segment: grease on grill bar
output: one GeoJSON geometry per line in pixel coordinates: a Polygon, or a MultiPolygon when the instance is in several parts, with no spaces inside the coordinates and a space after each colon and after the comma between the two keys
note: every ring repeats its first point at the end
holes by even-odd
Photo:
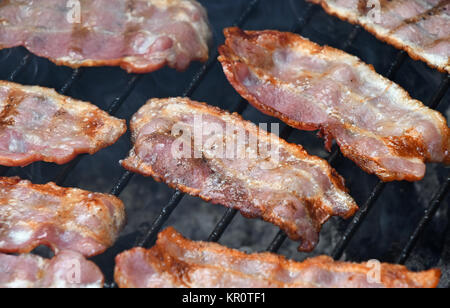
{"type": "Polygon", "coordinates": [[[403,266],[384,264],[377,264],[379,270],[377,274],[371,274],[375,267],[370,263],[361,264],[337,262],[328,257],[316,257],[300,263],[288,260],[281,256],[268,253],[248,254],[212,243],[202,242],[194,242],[184,238],[171,227],[159,234],[157,243],[152,249],[136,248],[116,256],[115,279],[120,288],[150,288],[173,287],[204,288],[275,288],[285,287],[294,288],[434,288],[439,284],[440,270],[433,270],[417,273],[410,272],[403,266]]]}

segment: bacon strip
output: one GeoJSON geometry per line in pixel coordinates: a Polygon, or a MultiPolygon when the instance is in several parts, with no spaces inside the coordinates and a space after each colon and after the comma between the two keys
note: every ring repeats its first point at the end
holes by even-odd
{"type": "Polygon", "coordinates": [[[374,267],[371,263],[355,264],[351,263],[337,262],[326,256],[313,258],[300,263],[285,259],[284,257],[268,253],[248,254],[213,243],[191,241],[184,238],[171,227],[159,234],[157,243],[152,249],[135,248],[116,256],[115,279],[120,288],[159,288],[163,287],[212,288],[365,288],[433,288],[438,285],[440,277],[440,270],[434,270],[418,273],[409,272],[405,266],[380,264],[380,282],[373,280],[378,275],[371,275],[374,267]]]}
{"type": "Polygon", "coordinates": [[[261,218],[280,227],[294,240],[302,240],[301,250],[310,251],[317,245],[321,226],[332,216],[351,217],[358,208],[353,200],[346,192],[343,179],[322,159],[308,155],[300,146],[289,144],[275,136],[261,131],[253,124],[243,120],[240,116],[200,103],[181,98],[151,99],[132,119],[131,124],[134,146],[128,158],[122,162],[123,167],[133,172],[153,177],[158,181],[163,181],[172,187],[214,203],[237,209],[247,218],[261,218]],[[181,156],[172,149],[182,149],[188,156],[181,156]],[[192,143],[191,139],[197,130],[201,130],[192,143]],[[252,147],[252,141],[260,143],[258,148],[252,147]],[[271,146],[272,154],[263,151],[271,146]],[[179,136],[178,128],[182,128],[183,135],[179,136]]]}
{"type": "Polygon", "coordinates": [[[30,87],[4,81],[0,81],[0,165],[9,166],[25,166],[37,161],[43,161],[64,164],[75,158],[78,154],[87,153],[93,154],[102,149],[115,143],[126,131],[126,122],[112,117],[92,104],[76,100],[57,94],[54,90],[38,87],[30,87]]]}
{"type": "Polygon", "coordinates": [[[77,253],[69,251],[63,251],[52,259],[48,260],[35,255],[24,255],[16,256],[0,254],[0,288],[102,288],[104,283],[104,278],[99,268],[92,262],[87,260],[81,255],[77,253]]]}
{"type": "Polygon", "coordinates": [[[0,178],[0,252],[7,253],[28,253],[40,245],[47,245],[56,253],[62,250],[69,250],[78,252],[89,258],[102,253],[114,243],[125,224],[125,211],[123,203],[117,198],[113,196],[90,192],[77,189],[59,187],[52,183],[44,185],[36,185],[18,178],[0,178]]]}
{"type": "Polygon", "coordinates": [[[397,0],[393,1],[381,0],[379,9],[367,0],[307,0],[323,7],[327,13],[334,15],[351,23],[360,25],[380,39],[408,52],[413,59],[425,61],[432,67],[436,68],[443,72],[450,73],[450,0],[397,0]]]}
{"type": "Polygon", "coordinates": [[[265,113],[279,118],[293,127],[304,130],[319,130],[326,139],[327,149],[331,148],[332,140],[336,139],[344,155],[351,159],[367,172],[375,174],[384,181],[403,180],[416,181],[424,177],[426,167],[424,162],[439,162],[450,163],[450,131],[444,118],[441,114],[426,107],[420,102],[412,99],[401,87],[377,74],[372,67],[361,62],[358,58],[329,47],[322,47],[298,35],[273,31],[243,31],[237,28],[225,29],[226,44],[220,47],[220,60],[228,79],[238,92],[254,106],[265,113]]]}
{"type": "Polygon", "coordinates": [[[167,65],[178,70],[185,70],[193,60],[206,61],[208,58],[208,44],[211,38],[206,11],[197,1],[190,0],[80,0],[71,2],[58,0],[23,1],[3,0],[0,4],[0,48],[23,46],[36,55],[47,58],[59,65],[65,65],[75,68],[83,66],[120,66],[129,72],[144,73],[155,71],[167,65]]]}

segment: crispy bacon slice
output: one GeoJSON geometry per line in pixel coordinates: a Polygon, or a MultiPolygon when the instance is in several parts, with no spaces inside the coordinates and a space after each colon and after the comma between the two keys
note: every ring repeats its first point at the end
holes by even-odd
{"type": "Polygon", "coordinates": [[[67,251],[62,251],[52,259],[48,260],[35,255],[24,255],[16,256],[0,254],[0,288],[102,288],[104,283],[104,279],[103,275],[97,266],[92,262],[87,260],[81,255],[75,252],[67,251]]]}
{"type": "Polygon", "coordinates": [[[57,94],[54,90],[38,87],[25,86],[0,80],[0,165],[9,166],[24,166],[37,161],[43,161],[64,164],[75,158],[78,154],[87,153],[93,154],[102,149],[115,143],[126,131],[126,122],[112,117],[92,104],[76,100],[57,94]]]}
{"type": "Polygon", "coordinates": [[[384,181],[403,180],[416,181],[424,177],[426,167],[424,162],[439,162],[450,163],[450,131],[444,118],[441,114],[426,107],[419,101],[411,99],[407,92],[399,86],[377,74],[372,67],[361,62],[358,58],[329,47],[322,47],[296,34],[273,31],[243,31],[237,28],[225,29],[226,44],[220,47],[220,61],[230,82],[241,95],[262,112],[279,118],[293,127],[304,130],[319,130],[326,139],[327,149],[331,148],[332,140],[336,139],[344,155],[351,159],[367,172],[375,174],[384,181]]]}
{"type": "Polygon", "coordinates": [[[208,58],[208,44],[211,37],[206,12],[198,2],[191,0],[82,0],[75,1],[47,0],[33,1],[5,0],[0,2],[0,48],[23,46],[36,55],[47,58],[59,65],[65,65],[75,68],[83,66],[120,66],[129,72],[144,73],[155,71],[166,65],[179,70],[185,70],[193,60],[206,61],[208,58]]]}
{"type": "Polygon", "coordinates": [[[373,275],[374,265],[370,263],[359,264],[336,262],[325,256],[313,258],[300,263],[285,259],[284,257],[268,253],[248,254],[213,243],[191,241],[184,238],[171,227],[159,234],[157,243],[152,249],[135,248],[116,256],[115,279],[120,288],[159,288],[163,287],[214,288],[281,288],[285,287],[310,288],[433,288],[438,285],[440,277],[440,270],[434,270],[418,273],[409,272],[406,267],[386,264],[381,264],[379,270],[380,281],[376,282],[377,274],[373,275]]]}
{"type": "Polygon", "coordinates": [[[408,52],[413,59],[425,61],[431,66],[443,72],[450,73],[450,0],[397,0],[391,1],[383,0],[379,1],[380,7],[377,7],[373,1],[361,0],[308,0],[309,1],[321,5],[327,13],[334,15],[351,23],[360,25],[380,39],[408,52]]]}
{"type": "Polygon", "coordinates": [[[121,163],[127,169],[163,181],[172,187],[211,202],[239,210],[247,218],[261,218],[280,227],[293,239],[303,241],[299,249],[309,251],[318,243],[320,227],[332,216],[351,217],[358,207],[346,191],[343,180],[325,160],[307,154],[302,147],[287,143],[274,135],[259,131],[255,125],[244,120],[236,114],[230,114],[219,109],[183,98],[151,99],[132,119],[131,124],[134,146],[128,158],[121,163]],[[174,150],[182,149],[186,155],[181,155],[174,150]],[[258,143],[259,147],[251,146],[258,143]],[[264,150],[270,148],[270,153],[264,150]]]}
{"type": "Polygon", "coordinates": [[[59,187],[52,183],[44,185],[36,185],[18,178],[0,178],[0,252],[7,253],[28,253],[40,245],[47,245],[56,253],[62,250],[69,250],[78,252],[89,258],[102,253],[114,243],[125,223],[125,211],[123,203],[114,196],[90,192],[77,189],[59,187]]]}

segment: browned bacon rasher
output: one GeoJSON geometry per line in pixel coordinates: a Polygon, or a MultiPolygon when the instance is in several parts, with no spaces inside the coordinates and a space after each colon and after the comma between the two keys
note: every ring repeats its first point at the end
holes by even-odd
{"type": "Polygon", "coordinates": [[[35,1],[31,0],[3,0],[0,4],[0,48],[23,46],[36,55],[47,58],[59,65],[66,65],[74,68],[82,66],[120,66],[129,72],[140,73],[152,72],[166,65],[179,70],[185,70],[193,60],[207,61],[208,57],[208,44],[211,37],[206,12],[202,6],[194,0],[80,0],[76,1],[46,0],[35,1]]]}
{"type": "Polygon", "coordinates": [[[450,0],[377,0],[377,2],[365,0],[307,0],[320,5],[329,13],[354,24],[360,25],[380,39],[408,52],[413,59],[425,61],[431,66],[445,72],[450,73],[450,0]]]}
{"type": "Polygon", "coordinates": [[[43,161],[61,164],[67,163],[79,154],[86,153],[93,154],[102,149],[115,143],[126,131],[126,122],[113,117],[92,104],[72,99],[58,94],[53,90],[40,87],[23,86],[15,83],[0,81],[0,165],[9,166],[24,166],[37,161],[43,161]]]}
{"type": "Polygon", "coordinates": [[[85,191],[77,189],[59,187],[52,183],[40,186],[18,178],[0,178],[0,252],[7,253],[28,253],[40,245],[49,246],[56,253],[63,250],[69,250],[81,253],[85,256],[91,257],[102,253],[114,243],[125,223],[125,209],[123,203],[117,198],[113,196],[85,191]]]}
{"type": "Polygon", "coordinates": [[[104,279],[103,275],[97,266],[92,262],[85,259],[81,254],[70,251],[63,251],[51,259],[45,259],[38,256],[29,254],[16,256],[3,254],[0,254],[0,288],[102,288],[104,283],[104,279]]]}
{"type": "Polygon", "coordinates": [[[301,240],[300,250],[312,250],[318,242],[321,226],[332,216],[350,217],[356,212],[357,206],[352,198],[347,194],[343,179],[329,165],[325,160],[307,154],[302,147],[285,142],[274,135],[258,129],[254,124],[243,120],[240,116],[228,113],[219,109],[183,98],[152,99],[132,118],[131,125],[134,147],[122,164],[127,169],[162,181],[175,188],[208,201],[239,210],[247,218],[261,218],[280,227],[294,240],[301,240]],[[179,154],[174,149],[184,152],[179,154]]]}
{"type": "Polygon", "coordinates": [[[226,42],[220,49],[219,59],[230,82],[238,92],[254,106],[263,112],[277,117],[293,127],[304,130],[319,130],[326,140],[327,149],[331,148],[333,138],[337,141],[343,154],[354,161],[367,172],[375,174],[384,181],[403,180],[416,181],[423,178],[426,170],[425,162],[439,162],[450,163],[450,132],[445,119],[441,114],[426,107],[420,102],[411,98],[407,92],[396,84],[376,73],[373,68],[357,58],[346,53],[326,46],[322,47],[296,34],[276,31],[243,31],[237,28],[229,28],[225,30],[226,42]]]}
{"type": "Polygon", "coordinates": [[[438,285],[440,277],[440,270],[433,270],[417,273],[410,272],[406,267],[402,266],[386,264],[376,264],[380,267],[374,272],[374,264],[370,263],[357,264],[353,263],[336,262],[325,256],[309,259],[301,263],[288,260],[281,256],[268,253],[248,254],[213,243],[191,241],[184,238],[171,227],[160,233],[156,244],[152,249],[136,248],[125,252],[116,257],[115,280],[120,288],[172,288],[176,287],[191,288],[433,288],[438,285]]]}

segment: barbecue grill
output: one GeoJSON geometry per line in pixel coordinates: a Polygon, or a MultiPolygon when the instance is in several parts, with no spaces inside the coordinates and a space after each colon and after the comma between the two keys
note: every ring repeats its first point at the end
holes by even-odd
{"type": "MultiPolygon", "coordinates": [[[[260,113],[240,98],[227,81],[217,60],[217,48],[223,41],[222,28],[235,25],[248,29],[274,29],[298,33],[320,44],[327,44],[356,55],[374,66],[378,72],[398,83],[416,98],[450,118],[448,74],[443,74],[409,58],[406,53],[381,42],[362,29],[327,15],[321,8],[301,0],[214,0],[199,0],[208,10],[214,34],[214,40],[209,60],[206,64],[194,63],[186,72],[180,73],[166,68],[154,73],[143,75],[130,75],[118,68],[84,68],[72,70],[66,67],[59,67],[20,48],[0,51],[0,78],[22,83],[56,88],[60,93],[93,103],[117,117],[129,119],[150,97],[187,96],[240,114],[257,123],[280,123],[282,139],[301,144],[311,153],[325,158],[344,176],[353,196],[361,208],[354,218],[344,221],[334,217],[323,228],[320,244],[312,254],[296,252],[297,244],[288,240],[285,234],[272,225],[261,221],[244,219],[234,210],[212,205],[170,189],[165,185],[123,170],[117,162],[125,157],[131,146],[129,133],[116,144],[92,156],[83,155],[63,167],[45,163],[36,163],[25,168],[0,168],[1,175],[18,176],[39,183],[54,181],[60,185],[111,193],[122,198],[127,207],[128,225],[115,245],[104,254],[93,259],[105,274],[107,287],[114,287],[113,277],[114,257],[122,251],[138,245],[148,247],[152,246],[159,231],[167,225],[173,225],[187,237],[196,240],[218,241],[227,246],[253,252],[266,251],[276,252],[300,261],[308,257],[325,254],[337,259],[356,262],[377,259],[384,262],[406,264],[411,270],[423,270],[438,266],[443,272],[440,287],[450,287],[450,213],[447,196],[450,188],[450,171],[441,165],[429,165],[426,177],[423,181],[415,183],[398,182],[386,184],[360,170],[357,166],[342,156],[336,146],[331,153],[325,152],[322,141],[311,133],[297,131],[276,120],[260,113]]],[[[34,252],[47,257],[52,253],[41,246],[34,252]]]]}

